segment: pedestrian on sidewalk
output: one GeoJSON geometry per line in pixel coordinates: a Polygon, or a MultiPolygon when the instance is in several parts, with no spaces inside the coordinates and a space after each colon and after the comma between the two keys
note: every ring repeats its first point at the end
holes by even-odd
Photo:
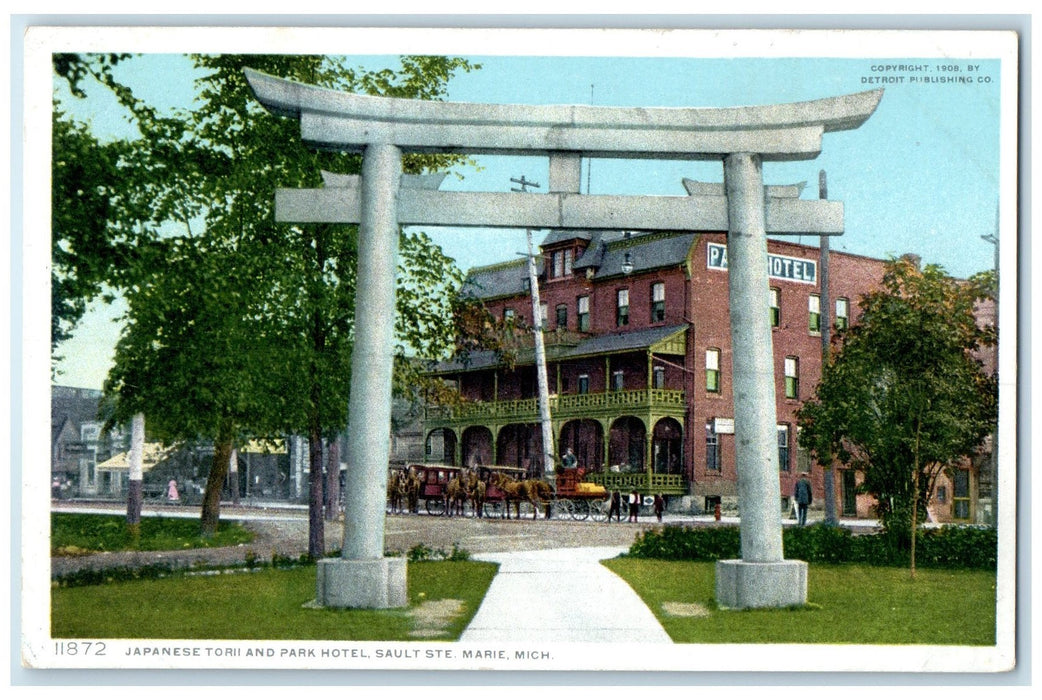
{"type": "Polygon", "coordinates": [[[629,507],[629,511],[628,522],[634,523],[638,522],[638,515],[640,503],[640,497],[636,490],[635,490],[630,493],[628,501],[629,507]]]}
{"type": "Polygon", "coordinates": [[[808,508],[812,501],[812,489],[807,472],[802,472],[795,486],[794,492],[794,496],[797,506],[798,527],[806,526],[806,521],[808,508]]]}
{"type": "Polygon", "coordinates": [[[610,500],[610,506],[608,520],[607,522],[610,523],[613,515],[617,522],[621,522],[621,495],[619,491],[616,490],[611,493],[610,500]]]}
{"type": "Polygon", "coordinates": [[[658,522],[662,523],[665,502],[664,501],[664,497],[660,494],[655,494],[654,500],[653,509],[658,522]]]}

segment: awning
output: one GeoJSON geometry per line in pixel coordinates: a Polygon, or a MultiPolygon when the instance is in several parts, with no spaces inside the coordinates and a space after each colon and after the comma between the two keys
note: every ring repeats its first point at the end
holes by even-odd
{"type": "MultiPolygon", "coordinates": [[[[146,443],[143,448],[142,465],[142,471],[147,472],[168,457],[173,448],[163,446],[159,443],[146,443]]],[[[97,465],[98,471],[129,471],[129,452],[122,452],[97,465]]]]}

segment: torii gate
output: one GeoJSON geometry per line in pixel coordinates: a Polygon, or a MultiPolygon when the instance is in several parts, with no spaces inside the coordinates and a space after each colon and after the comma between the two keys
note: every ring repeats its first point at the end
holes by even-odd
{"type": "Polygon", "coordinates": [[[842,203],[771,195],[763,186],[762,161],[812,160],[820,153],[824,132],[856,129],[875,111],[884,91],[878,90],[799,103],[735,108],[644,108],[470,104],[365,96],[319,88],[245,70],[256,98],[272,113],[300,119],[302,139],[313,147],[363,153],[361,177],[328,177],[324,189],[277,191],[276,218],[283,222],[359,223],[358,284],[346,458],[349,470],[341,559],[319,562],[316,603],[330,607],[396,608],[405,605],[405,560],[383,557],[393,354],[396,258],[400,225],[728,232],[729,299],[732,334],[736,448],[742,559],[717,563],[716,597],[721,606],[737,608],[798,606],[806,602],[806,562],[783,559],[772,343],[769,321],[767,234],[840,235],[843,231],[842,203]],[[440,192],[421,179],[402,176],[402,152],[549,156],[549,194],[440,192]],[[723,160],[723,191],[705,187],[686,197],[580,195],[580,161],[585,157],[648,159],[723,160]]]}

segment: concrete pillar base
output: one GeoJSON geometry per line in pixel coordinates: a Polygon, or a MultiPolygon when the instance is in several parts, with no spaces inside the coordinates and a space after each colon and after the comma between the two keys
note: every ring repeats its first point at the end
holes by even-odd
{"type": "Polygon", "coordinates": [[[716,601],[721,607],[735,609],[762,608],[777,608],[806,605],[807,600],[807,563],[799,560],[783,560],[775,562],[758,563],[741,560],[723,560],[716,563],[716,601]]]}
{"type": "Polygon", "coordinates": [[[404,607],[408,604],[406,582],[406,558],[384,558],[372,560],[352,560],[333,558],[320,560],[317,565],[316,604],[321,607],[380,609],[404,607]]]}

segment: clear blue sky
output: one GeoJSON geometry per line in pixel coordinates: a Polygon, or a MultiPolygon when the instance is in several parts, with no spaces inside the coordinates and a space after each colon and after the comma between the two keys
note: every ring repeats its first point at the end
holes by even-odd
{"type": "MultiPolygon", "coordinates": [[[[686,107],[715,107],[801,101],[883,87],[887,89],[878,110],[859,130],[824,135],[823,153],[814,161],[764,164],[766,184],[808,183],[803,198],[817,198],[818,170],[827,171],[830,199],[845,202],[846,235],[832,240],[833,249],[882,258],[913,251],[957,276],[966,276],[993,266],[994,247],[980,238],[995,233],[999,197],[1000,67],[998,60],[918,58],[911,52],[901,58],[716,58],[467,56],[484,67],[452,79],[448,100],[471,102],[686,107]],[[942,77],[950,75],[971,79],[969,84],[910,83],[911,77],[942,77]],[[884,86],[870,81],[882,77],[904,79],[884,86]],[[925,66],[922,70],[899,69],[908,65],[925,66]]],[[[584,166],[583,189],[595,193],[684,195],[681,178],[722,181],[721,164],[603,160],[584,166]]],[[[98,307],[77,337],[60,350],[68,356],[59,383],[100,388],[118,329],[110,320],[120,308],[98,307]]],[[[183,105],[191,94],[192,76],[183,57],[168,54],[144,57],[127,67],[126,78],[148,99],[159,104],[183,105]]],[[[463,268],[503,261],[524,249],[524,232],[426,230],[463,268]]],[[[445,189],[509,191],[512,177],[522,176],[546,185],[546,159],[480,158],[482,171],[463,170],[464,181],[446,180],[445,189]]],[[[101,132],[120,133],[119,117],[102,98],[80,106],[101,132]]],[[[358,57],[358,66],[395,65],[394,57],[358,57]]],[[[815,246],[817,238],[807,237],[802,241],[815,246]]]]}

